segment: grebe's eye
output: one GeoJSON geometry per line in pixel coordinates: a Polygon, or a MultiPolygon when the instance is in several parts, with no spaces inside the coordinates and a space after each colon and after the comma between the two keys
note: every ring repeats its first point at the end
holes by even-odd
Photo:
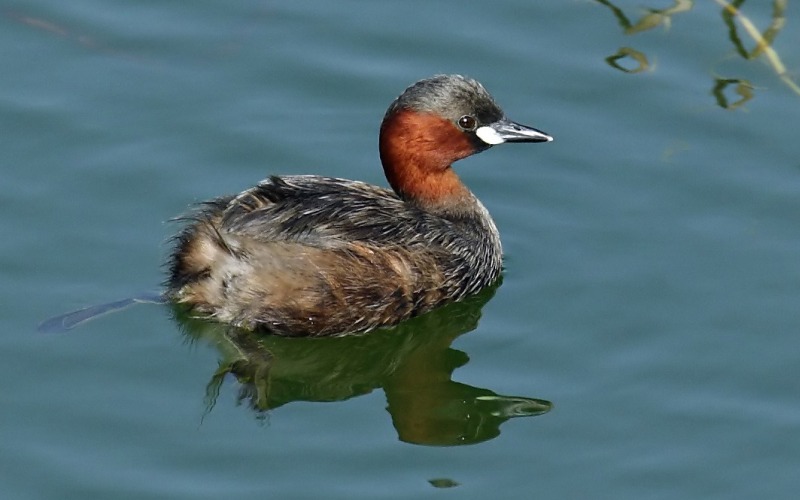
{"type": "Polygon", "coordinates": [[[476,129],[477,124],[477,120],[472,116],[468,115],[464,115],[458,120],[458,124],[461,128],[465,130],[472,131],[476,129]]]}

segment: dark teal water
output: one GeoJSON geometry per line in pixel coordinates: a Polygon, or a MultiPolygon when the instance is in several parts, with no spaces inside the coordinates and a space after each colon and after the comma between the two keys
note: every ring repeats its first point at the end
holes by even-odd
{"type": "Polygon", "coordinates": [[[719,2],[504,1],[500,2],[222,2],[41,1],[7,2],[0,10],[0,179],[1,345],[0,482],[4,498],[393,498],[455,496],[466,498],[793,498],[800,487],[800,399],[798,393],[800,303],[800,95],[790,86],[800,67],[800,6],[795,2],[738,2],[747,18],[772,41],[772,50],[746,58],[756,45],[738,19],[724,16],[719,2]],[[163,305],[143,305],[95,320],[63,336],[36,333],[36,323],[57,313],[156,289],[174,225],[166,222],[195,201],[243,189],[272,173],[316,173],[384,183],[376,152],[377,129],[387,104],[410,82],[440,72],[461,72],[482,80],[512,118],[555,135],[551,145],[505,145],[457,164],[460,174],[494,215],[507,252],[504,284],[495,292],[370,338],[311,344],[268,339],[251,346],[232,346],[217,333],[177,322],[163,305]],[[213,376],[238,350],[276,356],[268,402],[248,380],[260,365],[239,366],[238,376],[213,376]],[[534,416],[538,400],[554,404],[549,412],[534,416]],[[647,59],[647,69],[637,72],[635,57],[647,59]]]}

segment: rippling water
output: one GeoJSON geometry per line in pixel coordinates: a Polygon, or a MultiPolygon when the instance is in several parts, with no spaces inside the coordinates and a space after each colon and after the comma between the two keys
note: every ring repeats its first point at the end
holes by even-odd
{"type": "Polygon", "coordinates": [[[0,481],[6,498],[219,498],[225,496],[363,498],[434,497],[445,487],[461,497],[644,498],[793,498],[800,485],[800,407],[795,386],[800,320],[800,149],[798,145],[800,16],[797,2],[706,2],[506,1],[472,5],[461,2],[163,2],[9,2],[0,9],[0,99],[1,259],[3,415],[0,419],[0,481]],[[440,72],[459,72],[481,79],[512,118],[555,135],[551,145],[502,146],[457,164],[459,173],[494,215],[507,252],[505,279],[498,289],[371,337],[325,341],[231,338],[203,325],[175,318],[165,306],[144,304],[91,321],[62,336],[35,333],[36,323],[57,313],[157,290],[173,224],[166,222],[195,201],[240,190],[271,173],[316,173],[384,184],[377,156],[377,127],[389,102],[410,82],[440,72]]]}

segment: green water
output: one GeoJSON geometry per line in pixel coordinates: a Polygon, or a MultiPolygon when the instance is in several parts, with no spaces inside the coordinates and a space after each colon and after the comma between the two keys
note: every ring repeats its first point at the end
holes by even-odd
{"type": "Polygon", "coordinates": [[[800,487],[800,405],[797,391],[800,284],[800,96],[792,87],[800,66],[800,6],[794,1],[736,3],[772,46],[758,55],[752,35],[716,1],[360,2],[47,2],[10,2],[0,9],[0,164],[1,296],[0,484],[4,498],[423,498],[456,495],[460,498],[793,498],[800,487]],[[58,313],[158,289],[175,217],[196,201],[246,188],[269,174],[317,173],[385,184],[377,157],[377,129],[387,105],[408,83],[441,72],[462,72],[483,81],[511,118],[556,136],[550,145],[504,145],[457,164],[458,172],[493,214],[503,239],[507,262],[500,288],[370,338],[291,342],[284,339],[230,339],[213,328],[176,319],[166,306],[143,304],[97,319],[63,335],[36,333],[37,323],[58,313]]]}

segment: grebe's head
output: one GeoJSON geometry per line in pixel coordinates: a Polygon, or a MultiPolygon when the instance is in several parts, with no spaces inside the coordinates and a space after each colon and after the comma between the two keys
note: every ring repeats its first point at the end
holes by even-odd
{"type": "Polygon", "coordinates": [[[453,162],[505,142],[550,142],[552,137],[538,130],[509,120],[480,82],[458,75],[438,75],[418,82],[409,87],[390,105],[383,119],[380,136],[380,154],[386,176],[391,186],[401,198],[431,209],[457,204],[470,193],[450,168],[453,162]]]}

